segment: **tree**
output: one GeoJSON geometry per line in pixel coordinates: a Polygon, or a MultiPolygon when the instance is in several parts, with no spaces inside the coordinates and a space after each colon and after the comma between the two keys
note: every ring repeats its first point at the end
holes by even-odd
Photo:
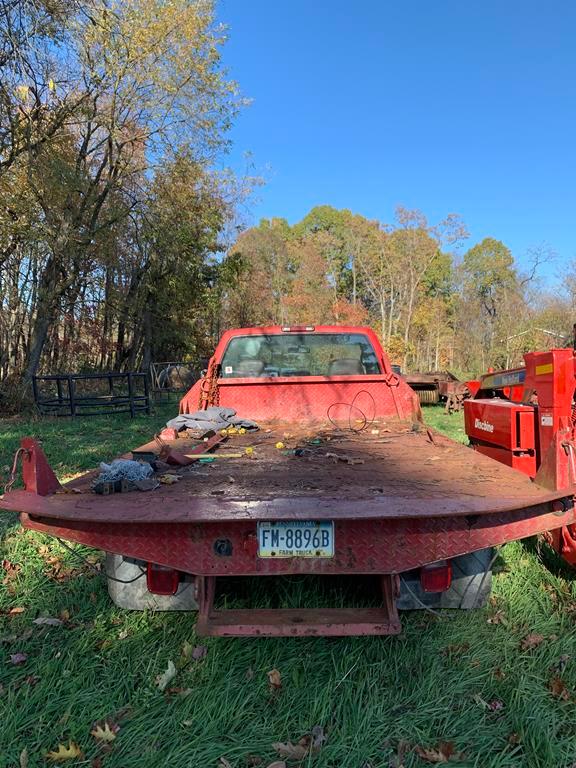
{"type": "Polygon", "coordinates": [[[186,0],[124,0],[91,8],[88,17],[78,11],[68,45],[69,53],[81,70],[86,95],[80,111],[61,133],[57,142],[37,148],[29,180],[45,221],[50,254],[41,276],[38,303],[26,368],[26,378],[32,377],[37,370],[48,334],[66,294],[73,290],[84,261],[97,257],[100,237],[127,217],[139,203],[146,186],[146,172],[159,156],[175,146],[188,147],[199,163],[208,161],[222,144],[224,134],[237,107],[236,86],[223,76],[219,63],[220,32],[214,28],[212,1],[190,3],[186,0]]]}
{"type": "Polygon", "coordinates": [[[486,238],[466,252],[463,262],[464,290],[477,299],[486,315],[493,320],[498,316],[503,301],[508,293],[517,289],[518,285],[518,277],[514,266],[514,262],[511,252],[502,242],[492,238],[486,238]]]}
{"type": "Polygon", "coordinates": [[[292,237],[292,232],[286,220],[279,218],[261,220],[258,226],[249,229],[242,233],[231,248],[223,265],[222,274],[235,275],[234,281],[229,283],[225,295],[226,325],[269,324],[282,324],[286,322],[285,299],[290,293],[296,267],[292,255],[287,246],[292,237]]]}
{"type": "Polygon", "coordinates": [[[459,312],[459,336],[466,368],[485,370],[488,366],[505,367],[508,361],[507,348],[507,338],[515,334],[524,321],[526,306],[521,285],[511,252],[502,242],[492,238],[486,238],[465,253],[461,268],[462,282],[459,312]]]}
{"type": "Polygon", "coordinates": [[[414,318],[420,303],[431,297],[444,294],[446,298],[451,292],[450,262],[452,258],[442,250],[457,243],[468,234],[458,216],[450,215],[437,226],[431,226],[421,212],[409,210],[399,207],[396,212],[395,223],[391,226],[377,226],[372,228],[371,244],[361,249],[358,258],[364,287],[379,314],[379,326],[384,345],[394,347],[396,356],[400,354],[405,368],[415,348],[411,341],[414,318]]]}
{"type": "Polygon", "coordinates": [[[75,0],[3,0],[0,4],[0,67],[2,71],[0,82],[0,174],[6,171],[25,153],[33,153],[60,133],[89,97],[93,90],[83,77],[74,55],[71,60],[66,53],[75,47],[75,27],[83,14],[86,20],[92,19],[94,12],[105,8],[105,4],[98,1],[79,3],[75,0]]]}
{"type": "Polygon", "coordinates": [[[151,189],[151,199],[145,213],[141,236],[141,260],[139,266],[136,296],[131,308],[139,343],[133,342],[130,354],[134,361],[138,348],[142,348],[143,367],[146,371],[153,359],[179,359],[185,356],[206,354],[206,350],[198,350],[198,339],[210,338],[211,326],[217,307],[212,306],[211,297],[217,277],[216,255],[225,248],[220,238],[226,220],[233,215],[233,202],[225,196],[226,187],[218,175],[209,172],[188,153],[183,152],[156,174],[151,189]]]}

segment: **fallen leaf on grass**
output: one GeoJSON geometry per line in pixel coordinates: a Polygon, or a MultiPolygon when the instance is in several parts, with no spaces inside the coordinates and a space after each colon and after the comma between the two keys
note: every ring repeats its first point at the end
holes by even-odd
{"type": "MultiPolygon", "coordinates": [[[[406,756],[411,749],[411,745],[408,741],[400,740],[396,747],[396,754],[390,758],[390,768],[404,768],[405,763],[404,763],[406,756]]],[[[367,766],[371,764],[366,763],[367,766]]]]}
{"type": "Polygon", "coordinates": [[[287,765],[285,761],[275,761],[267,766],[267,768],[287,768],[287,765]]]}
{"type": "Polygon", "coordinates": [[[472,698],[474,702],[483,708],[492,711],[498,711],[504,708],[504,705],[502,701],[498,699],[493,699],[489,701],[484,700],[479,694],[475,694],[472,698]]]}
{"type": "Polygon", "coordinates": [[[177,672],[176,668],[173,662],[170,659],[166,670],[163,674],[156,677],[156,684],[160,691],[163,692],[174,677],[176,676],[177,672]]]}
{"type": "Polygon", "coordinates": [[[33,623],[37,625],[56,626],[60,626],[64,623],[61,619],[50,617],[39,617],[35,619],[34,618],[33,623]]]}
{"type": "Polygon", "coordinates": [[[446,763],[450,761],[453,756],[456,756],[455,748],[452,742],[440,742],[436,748],[425,748],[418,746],[414,747],[416,752],[424,761],[431,763],[446,763]]]}
{"type": "Polygon", "coordinates": [[[191,688],[175,687],[166,688],[165,693],[168,696],[173,696],[177,695],[181,697],[185,697],[191,694],[192,690],[191,688]]]}
{"type": "Polygon", "coordinates": [[[556,676],[549,682],[549,688],[551,692],[554,697],[564,701],[570,701],[570,693],[561,677],[556,676]]]}
{"type": "Polygon", "coordinates": [[[47,758],[54,762],[61,762],[82,757],[83,755],[78,745],[74,741],[69,741],[68,747],[62,744],[59,744],[57,750],[49,752],[48,751],[47,758]]]}
{"type": "Polygon", "coordinates": [[[181,655],[183,661],[185,662],[191,659],[193,648],[192,644],[187,641],[185,641],[182,646],[181,655]]]}
{"type": "Polygon", "coordinates": [[[85,575],[87,571],[80,568],[65,567],[63,561],[56,557],[51,557],[44,560],[49,567],[44,572],[47,578],[60,582],[68,581],[80,575],[85,575]]]}
{"type": "Polygon", "coordinates": [[[502,680],[506,678],[506,673],[499,667],[498,667],[494,669],[493,673],[494,677],[498,680],[502,680]]]}
{"type": "Polygon", "coordinates": [[[96,723],[94,728],[89,732],[98,742],[110,743],[116,739],[116,735],[119,730],[119,726],[115,725],[111,726],[106,720],[104,724],[96,723]]]}
{"type": "MultiPolygon", "coordinates": [[[[258,755],[250,754],[245,757],[245,761],[247,768],[255,768],[263,764],[263,759],[258,755]]],[[[268,765],[267,768],[271,768],[268,765]]]]}
{"type": "Polygon", "coordinates": [[[282,743],[278,742],[272,744],[273,749],[278,753],[280,757],[290,760],[302,760],[308,753],[308,747],[301,744],[294,744],[291,742],[282,743]]]}
{"type": "Polygon", "coordinates": [[[20,754],[19,759],[19,768],[28,768],[29,762],[28,748],[24,748],[20,754]]]}
{"type": "Polygon", "coordinates": [[[12,562],[7,560],[3,560],[1,565],[6,574],[2,580],[2,585],[6,586],[8,594],[12,595],[16,595],[16,585],[13,583],[16,582],[21,571],[21,566],[12,562]]]}
{"type": "Polygon", "coordinates": [[[14,607],[10,609],[9,608],[8,614],[11,615],[16,615],[24,613],[26,609],[23,607],[17,606],[19,607],[14,607]]]}
{"type": "Polygon", "coordinates": [[[531,633],[524,638],[521,643],[521,650],[531,650],[539,646],[546,638],[541,634],[535,633],[531,633]]]}
{"type": "Polygon", "coordinates": [[[192,644],[186,641],[182,646],[181,655],[179,661],[179,666],[182,667],[186,665],[191,661],[197,661],[205,657],[208,652],[208,648],[205,646],[192,646],[192,644]]]}
{"type": "Polygon", "coordinates": [[[267,673],[269,685],[271,691],[277,691],[282,688],[281,675],[278,669],[272,669],[267,673]]]}
{"type": "Polygon", "coordinates": [[[14,665],[21,665],[25,663],[28,657],[27,653],[16,653],[10,655],[10,663],[14,665]]]}
{"type": "Polygon", "coordinates": [[[301,760],[308,755],[318,753],[327,739],[322,726],[317,725],[312,728],[310,733],[303,736],[296,745],[289,741],[284,743],[279,742],[272,744],[273,749],[278,752],[279,756],[291,760],[301,760]]]}
{"type": "Polygon", "coordinates": [[[219,768],[232,768],[232,766],[230,762],[225,758],[220,756],[219,761],[219,768]]]}
{"type": "MultiPolygon", "coordinates": [[[[14,578],[21,570],[21,566],[6,559],[1,560],[1,567],[6,573],[6,577],[10,578],[14,578]]],[[[5,581],[2,583],[6,583],[5,581]]]]}
{"type": "Polygon", "coordinates": [[[500,624],[507,627],[508,622],[506,618],[502,609],[499,609],[491,616],[487,619],[487,623],[492,624],[500,624]]]}

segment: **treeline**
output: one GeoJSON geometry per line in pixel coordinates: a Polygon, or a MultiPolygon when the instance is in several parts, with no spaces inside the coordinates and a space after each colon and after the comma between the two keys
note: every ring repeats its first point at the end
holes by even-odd
{"type": "Polygon", "coordinates": [[[536,252],[524,274],[505,245],[493,238],[468,248],[466,227],[456,215],[431,225],[421,213],[400,208],[390,226],[347,211],[320,205],[292,227],[283,219],[266,220],[242,232],[237,211],[257,181],[218,170],[227,146],[227,131],[243,101],[221,66],[220,51],[226,35],[215,21],[212,0],[11,0],[0,6],[0,408],[25,397],[31,377],[39,372],[146,369],[152,360],[198,359],[208,354],[224,327],[276,323],[370,323],[378,332],[393,359],[409,369],[449,369],[468,374],[518,362],[523,349],[569,343],[576,283],[569,269],[561,280],[566,294],[543,297],[537,290],[537,270],[546,253],[536,252]]]}
{"type": "Polygon", "coordinates": [[[39,371],[145,368],[150,360],[191,354],[213,334],[218,312],[217,285],[218,255],[226,249],[228,229],[235,223],[236,207],[251,183],[214,169],[226,147],[226,133],[241,103],[237,88],[220,66],[220,50],[225,33],[214,21],[213,0],[12,0],[0,3],[0,386],[4,403],[24,392],[31,377],[39,371]]]}
{"type": "Polygon", "coordinates": [[[241,234],[224,261],[237,276],[234,289],[225,294],[224,316],[229,325],[273,323],[367,323],[377,330],[392,359],[408,370],[432,370],[451,369],[463,376],[475,375],[491,366],[499,368],[520,364],[525,350],[571,345],[575,299],[573,267],[565,268],[560,290],[551,296],[539,289],[538,274],[541,266],[553,256],[547,248],[535,248],[527,255],[525,271],[519,267],[509,249],[497,239],[486,238],[470,248],[466,228],[458,216],[450,215],[437,224],[430,224],[421,212],[399,208],[390,226],[344,210],[320,205],[292,227],[283,219],[262,220],[259,225],[241,234]]]}

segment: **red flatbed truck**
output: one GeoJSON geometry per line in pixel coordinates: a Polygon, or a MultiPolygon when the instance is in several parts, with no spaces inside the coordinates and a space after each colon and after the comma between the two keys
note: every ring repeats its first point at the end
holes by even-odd
{"type": "MultiPolygon", "coordinates": [[[[159,608],[198,607],[197,631],[207,635],[311,635],[395,634],[402,630],[397,608],[431,606],[472,607],[485,599],[490,580],[491,548],[508,541],[566,528],[575,522],[572,487],[538,482],[504,462],[443,437],[423,424],[417,396],[397,374],[371,328],[335,326],[273,327],[226,331],[211,358],[206,375],[186,394],[179,407],[182,415],[212,406],[233,407],[240,416],[257,421],[260,431],[229,436],[224,443],[218,433],[205,443],[175,434],[163,439],[161,448],[187,455],[213,448],[214,463],[183,468],[180,482],[150,491],[101,496],[91,492],[92,472],[61,487],[36,440],[24,438],[20,450],[25,490],[9,490],[0,501],[0,508],[20,512],[23,526],[107,551],[110,593],[121,606],[138,607],[155,597],[159,608]],[[214,602],[219,578],[230,576],[281,576],[293,574],[336,575],[370,575],[378,578],[381,594],[379,607],[339,609],[217,609],[214,602]],[[216,458],[232,449],[241,458],[216,458]]],[[[158,438],[138,450],[159,452],[158,438]]]]}

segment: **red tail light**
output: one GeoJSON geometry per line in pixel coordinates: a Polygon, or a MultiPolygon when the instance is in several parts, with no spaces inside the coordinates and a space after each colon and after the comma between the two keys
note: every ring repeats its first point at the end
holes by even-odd
{"type": "Polygon", "coordinates": [[[147,565],[147,588],[149,592],[160,595],[173,595],[177,592],[179,581],[179,572],[173,569],[167,568],[157,564],[148,562],[147,565]]]}
{"type": "Polygon", "coordinates": [[[434,593],[443,592],[449,589],[451,585],[452,575],[452,570],[451,561],[443,560],[420,568],[420,580],[422,588],[425,592],[434,593]]]}

